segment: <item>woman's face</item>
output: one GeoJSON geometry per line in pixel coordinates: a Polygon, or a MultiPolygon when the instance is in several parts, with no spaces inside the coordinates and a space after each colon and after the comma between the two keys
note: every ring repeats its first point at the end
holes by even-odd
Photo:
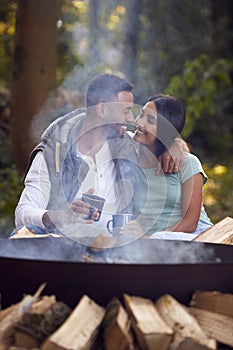
{"type": "Polygon", "coordinates": [[[134,140],[145,145],[150,146],[154,146],[156,138],[157,124],[157,111],[154,102],[150,101],[145,104],[136,120],[135,119],[136,128],[134,136],[134,140]]]}

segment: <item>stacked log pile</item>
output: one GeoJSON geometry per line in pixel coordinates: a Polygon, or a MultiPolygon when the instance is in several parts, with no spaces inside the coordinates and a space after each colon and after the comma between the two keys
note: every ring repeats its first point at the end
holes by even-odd
{"type": "Polygon", "coordinates": [[[188,306],[182,304],[172,296],[167,294],[154,301],[143,297],[124,294],[121,299],[114,298],[104,307],[99,305],[87,295],[83,295],[73,310],[63,302],[57,301],[55,295],[49,296],[40,296],[44,286],[41,286],[34,295],[26,295],[20,302],[0,311],[0,350],[25,350],[29,349],[56,350],[64,350],[69,349],[86,350],[91,349],[100,350],[200,350],[228,349],[233,348],[233,294],[223,293],[212,291],[195,291],[188,306]]]}

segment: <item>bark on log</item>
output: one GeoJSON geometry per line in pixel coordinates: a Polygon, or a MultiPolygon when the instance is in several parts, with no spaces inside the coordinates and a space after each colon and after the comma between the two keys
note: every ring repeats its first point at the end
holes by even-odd
{"type": "Polygon", "coordinates": [[[118,298],[113,298],[106,307],[106,311],[103,323],[103,329],[105,350],[135,350],[133,343],[133,338],[130,327],[131,326],[130,321],[128,315],[118,298]]]}
{"type": "Polygon", "coordinates": [[[20,320],[22,316],[38,299],[41,293],[45,286],[45,284],[42,284],[38,289],[34,295],[25,295],[21,302],[9,307],[9,310],[7,310],[1,311],[0,315],[3,314],[0,317],[0,350],[4,350],[9,349],[10,346],[13,345],[13,339],[14,327],[16,323],[20,320]]]}
{"type": "Polygon", "coordinates": [[[21,319],[14,327],[15,330],[14,335],[15,341],[15,345],[19,347],[32,348],[38,348],[45,339],[53,333],[64,323],[67,318],[71,313],[71,309],[65,304],[61,302],[57,302],[54,296],[50,297],[44,297],[44,299],[37,303],[24,314],[21,319]]]}

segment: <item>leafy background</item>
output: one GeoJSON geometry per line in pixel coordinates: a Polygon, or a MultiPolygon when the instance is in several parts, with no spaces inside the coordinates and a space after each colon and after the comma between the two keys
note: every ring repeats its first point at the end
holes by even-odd
{"type": "MultiPolygon", "coordinates": [[[[44,107],[48,123],[60,115],[82,104],[86,84],[90,77],[101,71],[119,73],[125,76],[135,84],[135,102],[140,105],[151,95],[160,91],[171,94],[183,100],[187,113],[187,121],[182,136],[188,143],[192,152],[200,158],[209,179],[204,188],[204,203],[210,217],[214,223],[227,216],[233,216],[233,189],[232,185],[233,171],[232,155],[233,151],[233,125],[232,106],[233,86],[232,82],[233,72],[232,56],[233,50],[233,2],[226,0],[197,0],[193,2],[186,0],[128,0],[124,1],[112,0],[105,1],[93,0],[79,1],[64,0],[59,1],[60,13],[57,23],[57,54],[56,79],[57,89],[56,94],[48,99],[44,107]]],[[[0,4],[0,175],[0,236],[7,237],[14,226],[14,210],[23,187],[22,183],[23,171],[17,164],[11,138],[11,83],[13,67],[14,41],[16,30],[16,17],[17,5],[26,1],[2,0],[0,4]]]]}

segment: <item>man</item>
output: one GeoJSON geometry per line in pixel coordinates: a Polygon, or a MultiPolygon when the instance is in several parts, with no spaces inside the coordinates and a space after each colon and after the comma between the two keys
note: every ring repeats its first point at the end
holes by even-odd
{"type": "MultiPolygon", "coordinates": [[[[99,74],[89,81],[86,91],[86,110],[76,110],[54,121],[42,136],[42,142],[32,151],[31,162],[25,180],[25,186],[15,212],[16,227],[24,225],[31,227],[37,232],[53,232],[57,230],[64,233],[68,224],[93,224],[95,219],[98,219],[98,213],[95,209],[89,219],[90,205],[80,200],[83,192],[95,193],[106,198],[105,213],[97,225],[104,227],[111,214],[115,212],[128,212],[133,213],[133,189],[136,185],[137,164],[130,137],[124,132],[127,124],[133,123],[133,86],[126,80],[112,74],[99,74]]],[[[167,169],[167,164],[163,167],[167,169]]]]}

